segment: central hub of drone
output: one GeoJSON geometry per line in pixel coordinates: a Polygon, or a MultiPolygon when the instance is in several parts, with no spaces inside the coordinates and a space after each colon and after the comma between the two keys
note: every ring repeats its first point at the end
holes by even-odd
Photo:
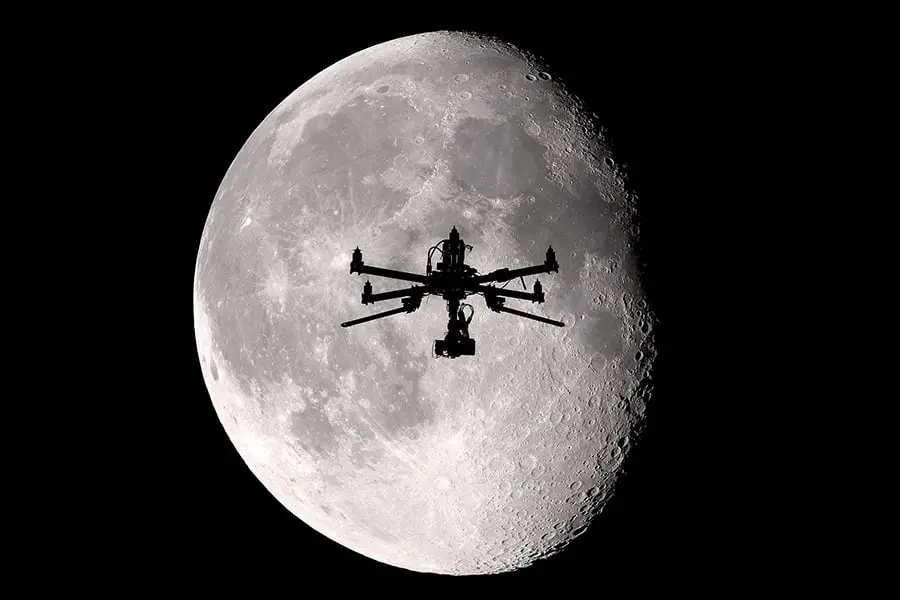
{"type": "Polygon", "coordinates": [[[469,295],[480,294],[484,296],[486,306],[492,311],[512,314],[556,326],[563,327],[564,323],[505,307],[506,296],[544,303],[544,294],[540,282],[536,279],[532,293],[494,287],[495,282],[507,282],[519,278],[525,291],[524,276],[559,271],[552,246],[548,248],[545,261],[542,265],[513,269],[502,268],[484,275],[465,263],[465,250],[472,250],[472,246],[465,244],[454,225],[449,237],[428,249],[425,275],[404,272],[365,265],[359,247],[353,250],[349,273],[368,274],[422,284],[390,292],[373,293],[371,283],[367,280],[363,288],[362,303],[367,304],[394,298],[402,298],[401,307],[342,323],[342,328],[405,312],[414,312],[421,304],[422,296],[439,295],[448,303],[448,329],[443,340],[434,340],[434,352],[437,357],[455,358],[462,355],[475,356],[475,339],[470,337],[468,328],[474,314],[474,309],[471,304],[463,302],[469,295]],[[432,271],[432,256],[436,250],[442,254],[432,271]]]}

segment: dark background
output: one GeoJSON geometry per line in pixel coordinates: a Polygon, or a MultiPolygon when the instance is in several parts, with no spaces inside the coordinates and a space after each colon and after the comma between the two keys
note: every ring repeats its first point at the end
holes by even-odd
{"type": "Polygon", "coordinates": [[[106,100],[129,119],[109,135],[129,141],[132,157],[120,175],[141,182],[153,210],[122,209],[124,218],[140,219],[151,237],[135,250],[145,270],[138,295],[147,307],[140,321],[151,349],[151,374],[124,403],[129,422],[127,450],[112,461],[117,482],[100,503],[113,535],[107,568],[151,584],[216,586],[247,581],[301,591],[312,585],[340,593],[349,587],[389,593],[399,585],[515,592],[546,585],[564,594],[624,585],[633,593],[740,580],[736,572],[751,567],[765,571],[765,554],[757,554],[736,478],[752,489],[759,474],[741,472],[729,440],[737,434],[749,381],[732,377],[739,317],[728,310],[737,263],[730,239],[744,229],[746,216],[728,178],[740,157],[735,140],[749,135],[760,92],[750,83],[757,74],[748,57],[765,48],[733,18],[708,27],[699,15],[682,13],[619,17],[594,9],[559,19],[523,7],[518,18],[458,15],[401,17],[390,11],[352,12],[356,25],[338,25],[338,16],[240,16],[241,24],[187,23],[173,18],[138,34],[126,29],[116,32],[117,42],[99,52],[112,78],[122,76],[118,94],[106,100]],[[281,506],[247,469],[219,424],[202,377],[194,339],[191,292],[196,254],[210,204],[231,162],[255,127],[292,91],[321,70],[352,53],[395,37],[439,29],[472,30],[504,38],[546,58],[563,81],[594,110],[641,201],[641,253],[648,296],[659,318],[655,388],[643,440],[631,454],[616,492],[595,524],[560,554],[519,572],[488,577],[452,577],[418,574],[383,565],[353,552],[315,532],[281,506]],[[116,62],[116,49],[127,42],[129,55],[123,66],[116,62]]]}

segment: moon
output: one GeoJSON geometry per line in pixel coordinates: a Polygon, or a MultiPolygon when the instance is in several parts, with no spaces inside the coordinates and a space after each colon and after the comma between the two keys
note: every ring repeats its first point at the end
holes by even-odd
{"type": "Polygon", "coordinates": [[[193,285],[193,312],[200,367],[220,423],[249,469],[285,508],[325,537],[369,558],[410,571],[458,575],[496,573],[520,569],[556,553],[585,531],[612,495],[624,460],[639,437],[651,388],[654,317],[643,290],[635,249],[639,202],[627,184],[595,119],[539,58],[506,42],[476,34],[440,31],[399,38],[360,51],[328,67],[295,90],[261,122],[235,157],[213,200],[199,245],[193,285]],[[341,322],[400,306],[399,300],[364,306],[359,299],[364,281],[370,278],[375,293],[408,286],[404,282],[349,274],[352,249],[360,247],[366,264],[424,274],[428,248],[445,238],[454,225],[467,245],[466,262],[482,273],[543,263],[548,245],[555,249],[560,271],[539,276],[546,298],[544,305],[509,298],[506,305],[567,323],[560,328],[488,310],[476,295],[470,333],[477,341],[477,355],[450,359],[432,355],[433,340],[443,338],[447,324],[446,302],[434,296],[416,311],[341,329],[341,322]]]}

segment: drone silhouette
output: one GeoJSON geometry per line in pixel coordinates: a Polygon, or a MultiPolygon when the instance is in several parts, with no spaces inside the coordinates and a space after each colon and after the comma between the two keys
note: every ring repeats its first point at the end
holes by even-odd
{"type": "Polygon", "coordinates": [[[468,295],[479,294],[484,296],[486,306],[493,311],[512,314],[563,328],[564,323],[504,306],[505,296],[544,303],[544,294],[539,280],[535,281],[532,293],[505,289],[486,284],[493,282],[508,282],[519,277],[525,290],[524,276],[542,273],[559,272],[553,248],[548,247],[544,264],[514,269],[502,268],[486,274],[479,274],[477,269],[465,264],[465,249],[472,250],[472,246],[465,244],[454,225],[448,238],[429,248],[425,275],[405,272],[365,265],[359,247],[353,250],[349,273],[366,274],[425,284],[388,292],[373,294],[371,282],[366,280],[361,298],[364,305],[394,298],[402,298],[401,307],[342,323],[343,328],[402,313],[411,313],[419,308],[423,297],[429,295],[440,295],[447,301],[449,318],[447,331],[444,340],[434,340],[433,356],[455,358],[462,355],[475,356],[475,339],[469,336],[468,327],[474,314],[473,305],[462,302],[468,295]],[[443,258],[436,265],[436,272],[432,271],[431,257],[436,249],[443,258]],[[470,308],[469,316],[465,315],[464,307],[470,308]]]}

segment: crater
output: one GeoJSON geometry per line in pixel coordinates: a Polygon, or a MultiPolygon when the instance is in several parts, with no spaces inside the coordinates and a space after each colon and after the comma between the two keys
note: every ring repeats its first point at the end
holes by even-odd
{"type": "Polygon", "coordinates": [[[381,85],[383,86],[379,86],[376,90],[377,93],[381,94],[385,93],[390,90],[390,86],[388,85],[381,85]]]}
{"type": "Polygon", "coordinates": [[[525,125],[525,130],[529,135],[536,136],[540,135],[542,131],[541,127],[537,123],[533,122],[530,122],[525,125]]]}

